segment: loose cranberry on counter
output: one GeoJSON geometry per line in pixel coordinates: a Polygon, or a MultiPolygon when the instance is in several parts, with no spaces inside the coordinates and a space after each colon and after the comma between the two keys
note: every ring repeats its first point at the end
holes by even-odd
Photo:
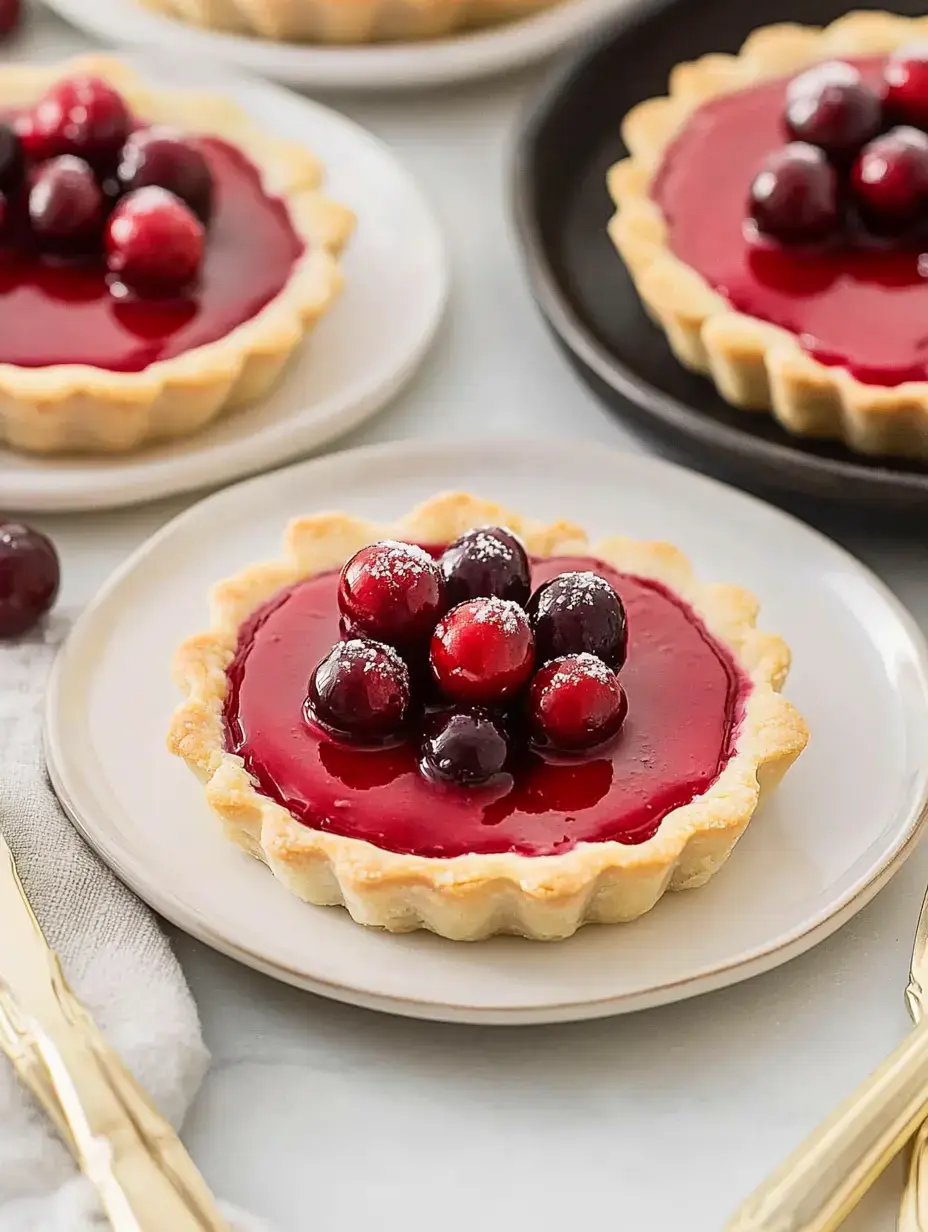
{"type": "Polygon", "coordinates": [[[28,208],[31,229],[41,246],[56,251],[85,251],[99,241],[103,216],[103,197],[92,170],[85,161],[70,155],[62,155],[43,164],[38,171],[29,193],[28,208]]]}
{"type": "Polygon", "coordinates": [[[439,688],[449,699],[473,705],[498,705],[510,700],[528,683],[534,664],[534,641],[526,612],[515,603],[497,598],[481,598],[468,601],[452,609],[439,623],[432,637],[430,655],[433,675],[439,688]]]}
{"type": "Polygon", "coordinates": [[[18,29],[22,15],[22,0],[0,0],[0,40],[5,39],[18,29]]]}
{"type": "Polygon", "coordinates": [[[506,733],[501,723],[486,710],[472,708],[437,713],[427,718],[422,747],[422,764],[426,774],[439,780],[470,787],[486,783],[504,769],[509,753],[506,733]]]}
{"type": "Polygon", "coordinates": [[[369,636],[403,647],[426,641],[446,607],[444,582],[438,564],[419,546],[385,539],[361,549],[351,558],[343,569],[339,585],[338,600],[341,614],[350,620],[352,628],[362,630],[369,636]]]}
{"type": "Polygon", "coordinates": [[[615,591],[605,579],[590,571],[562,573],[541,586],[532,597],[528,609],[534,634],[538,661],[543,663],[566,655],[589,653],[595,655],[617,671],[624,664],[627,653],[627,620],[624,605],[615,591]]]}
{"type": "Polygon", "coordinates": [[[115,158],[128,137],[132,124],[131,115],[122,97],[109,83],[98,77],[82,74],[59,81],[38,101],[31,115],[31,138],[37,147],[49,154],[74,154],[97,166],[105,165],[115,158]]]}
{"type": "Polygon", "coordinates": [[[14,128],[7,124],[0,122],[0,191],[6,192],[19,187],[23,180],[25,161],[22,143],[14,128]]]}
{"type": "Polygon", "coordinates": [[[117,172],[118,181],[122,190],[127,193],[143,187],[154,185],[168,190],[185,202],[204,224],[209,220],[212,206],[213,190],[212,175],[205,156],[195,141],[168,127],[153,127],[132,133],[123,148],[117,172]]]}
{"type": "Polygon", "coordinates": [[[822,151],[807,143],[793,142],[770,154],[751,185],[749,200],[750,213],[760,233],[786,243],[815,243],[828,239],[837,230],[839,222],[838,182],[836,174],[822,151]]]}
{"type": "Polygon", "coordinates": [[[557,750],[572,752],[587,750],[605,742],[619,731],[627,715],[627,699],[616,674],[594,655],[584,653],[552,660],[535,675],[529,693],[527,708],[530,728],[536,740],[557,750]]]}
{"type": "Polygon", "coordinates": [[[529,597],[531,585],[530,565],[524,547],[512,532],[500,527],[487,527],[469,531],[454,542],[443,554],[440,564],[444,576],[449,607],[477,597],[497,597],[525,605],[529,597]]]}
{"type": "Polygon", "coordinates": [[[891,120],[898,123],[914,125],[923,128],[928,127],[928,42],[902,48],[888,59],[884,71],[884,78],[886,85],[886,110],[891,120]]]}
{"type": "Polygon", "coordinates": [[[152,186],[140,189],[121,200],[110,217],[105,236],[108,268],[127,286],[143,295],[169,295],[179,293],[194,280],[201,266],[204,252],[204,228],[192,211],[178,198],[164,189],[152,186]]]}
{"type": "Polygon", "coordinates": [[[851,65],[841,61],[831,61],[816,66],[797,76],[788,86],[785,119],[787,131],[793,140],[814,144],[836,159],[851,157],[879,132],[883,121],[883,103],[878,94],[865,84],[859,71],[851,65]]]}
{"type": "Polygon", "coordinates": [[[338,734],[356,738],[377,740],[395,734],[402,725],[410,704],[410,685],[407,665],[393,647],[371,640],[358,638],[337,643],[315,670],[309,684],[307,701],[310,714],[323,726],[338,734]]]}
{"type": "Polygon", "coordinates": [[[18,523],[0,523],[0,638],[17,637],[29,630],[54,604],[60,586],[60,567],[57,552],[49,539],[37,531],[18,523]]]}
{"type": "Polygon", "coordinates": [[[852,177],[853,192],[865,222],[874,230],[887,235],[898,235],[928,221],[928,135],[912,127],[904,126],[893,129],[865,146],[853,168],[852,177]]]}

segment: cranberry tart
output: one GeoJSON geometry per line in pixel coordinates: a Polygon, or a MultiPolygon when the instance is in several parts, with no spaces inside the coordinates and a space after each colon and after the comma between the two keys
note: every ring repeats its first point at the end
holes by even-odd
{"type": "Polygon", "coordinates": [[[607,182],[617,209],[608,229],[652,318],[663,327],[677,357],[690,369],[710,375],[725,400],[746,410],[771,411],[785,428],[799,436],[837,439],[861,453],[928,459],[928,352],[921,320],[928,302],[928,22],[879,12],[855,12],[822,29],[784,23],[754,31],[737,55],[709,55],[673,69],[668,96],[647,100],[627,114],[622,131],[630,156],[611,168],[607,182]]]}
{"type": "Polygon", "coordinates": [[[302,899],[318,905],[344,904],[357,922],[398,932],[425,928],[452,939],[473,940],[504,932],[545,940],[569,936],[585,923],[628,921],[650,910],[666,890],[701,886],[724,863],[759,803],[803,749],[808,735],[801,718],[780,693],[790,656],[781,638],[757,631],[755,598],[734,586],[700,584],[682,554],[670,545],[613,538],[591,545],[582,530],[564,521],[545,526],[463,493],[436,496],[394,525],[380,526],[336,513],[305,517],[289,524],[282,559],[250,567],[213,591],[211,627],[179,648],[174,672],[186,699],[173,716],[168,745],[204,781],[208,801],[232,838],[302,899]]]}
{"type": "Polygon", "coordinates": [[[131,450],[151,440],[190,434],[226,410],[254,402],[269,390],[316,320],[329,308],[341,285],[338,253],[352,230],[352,214],[320,192],[322,167],[304,147],[262,133],[233,103],[219,96],[152,88],[124,63],[97,55],[52,67],[4,65],[0,70],[0,441],[22,451],[111,452],[131,450]]]}

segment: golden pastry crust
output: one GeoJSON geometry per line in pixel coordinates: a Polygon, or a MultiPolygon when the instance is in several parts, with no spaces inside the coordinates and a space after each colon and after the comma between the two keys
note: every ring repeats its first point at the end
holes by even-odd
{"type": "Polygon", "coordinates": [[[352,45],[391,41],[421,41],[521,19],[566,0],[143,0],[147,7],[206,28],[281,42],[339,45],[352,45]]]}
{"type": "Polygon", "coordinates": [[[838,439],[856,451],[872,455],[928,458],[928,382],[908,382],[892,388],[863,384],[845,369],[823,365],[806,353],[793,333],[736,311],[695,270],[678,259],[670,249],[664,216],[649,194],[650,181],[665,152],[693,112],[706,101],[768,79],[791,76],[814,63],[834,58],[887,53],[928,36],[928,18],[905,18],[883,12],[854,12],[821,29],[785,23],[755,30],[737,55],[716,54],[676,66],[671,75],[668,96],[643,101],[624,118],[623,135],[630,156],[614,165],[608,173],[608,188],[616,207],[608,232],[627,266],[649,315],[663,328],[678,359],[690,369],[711,376],[720,394],[731,404],[748,411],[770,411],[789,432],[801,436],[838,439]]]}
{"type": "Polygon", "coordinates": [[[288,525],[282,559],[253,566],[217,586],[212,594],[210,628],[184,642],[173,663],[176,682],[186,697],[173,716],[167,744],[204,781],[208,802],[236,843],[267,864],[278,879],[300,898],[318,905],[344,904],[357,922],[399,932],[423,928],[455,940],[474,940],[505,932],[542,940],[567,937],[587,922],[607,923],[630,920],[650,910],[666,890],[701,886],[723,864],[754,813],[762,790],[770,791],[804,748],[808,734],[801,716],[779,693],[789,669],[790,652],[781,638],[756,630],[757,600],[743,589],[699,583],[685,557],[674,546],[615,537],[591,545],[582,529],[564,521],[544,526],[465,493],[437,495],[393,525],[379,525],[337,513],[301,517],[288,525]],[[448,543],[469,528],[493,524],[513,527],[533,555],[589,554],[627,572],[662,582],[693,606],[715,637],[727,647],[753,684],[732,756],[716,783],[703,795],[666,816],[654,838],[635,846],[611,842],[580,845],[564,855],[470,854],[444,859],[393,853],[364,841],[306,827],[257,789],[239,757],[225,751],[223,708],[227,691],[226,670],[235,653],[240,626],[249,614],[282,588],[312,575],[339,568],[360,547],[387,536],[426,543],[448,543]]]}
{"type": "Polygon", "coordinates": [[[0,103],[7,107],[28,106],[58,79],[84,71],[107,79],[123,94],[136,117],[222,138],[242,150],[259,170],[265,190],[285,201],[294,228],[307,246],[281,292],[258,313],[221,339],[133,373],[114,372],[90,366],[64,364],[32,369],[0,363],[0,440],[15,449],[32,452],[125,452],[153,440],[190,435],[225,411],[253,403],[268,392],[308,332],[334,301],[342,282],[337,256],[353,230],[353,214],[320,192],[323,170],[314,156],[298,144],[273,138],[259,130],[233,102],[214,94],[156,89],[146,84],[132,68],[107,55],[80,57],[54,66],[6,65],[0,71],[0,103]]]}

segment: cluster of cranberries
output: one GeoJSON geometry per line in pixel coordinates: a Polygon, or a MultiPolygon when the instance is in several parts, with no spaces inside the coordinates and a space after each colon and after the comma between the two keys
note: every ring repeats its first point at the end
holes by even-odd
{"type": "Polygon", "coordinates": [[[0,521],[0,638],[14,638],[26,633],[52,606],[58,594],[60,579],[59,557],[51,541],[39,532],[20,523],[0,521]]]}
{"type": "Polygon", "coordinates": [[[924,241],[928,233],[928,48],[927,44],[907,47],[888,59],[879,83],[869,85],[855,66],[841,61],[824,62],[797,77],[788,85],[784,121],[790,143],[772,153],[752,183],[749,204],[751,216],[759,232],[785,244],[816,244],[854,234],[864,244],[872,239],[905,244],[924,241]]]}
{"type": "Polygon", "coordinates": [[[342,638],[311,674],[306,705],[307,719],[344,738],[378,742],[408,732],[413,713],[421,715],[421,766],[427,776],[467,786],[483,783],[502,771],[519,739],[566,753],[588,750],[616,735],[626,717],[627,701],[617,675],[627,655],[626,613],[619,597],[604,578],[590,572],[564,572],[532,591],[530,564],[521,542],[508,530],[491,526],[466,533],[436,559],[420,547],[394,541],[380,541],[357,552],[342,570],[338,591],[342,638]]]}
{"type": "Polygon", "coordinates": [[[114,88],[100,78],[82,74],[56,83],[32,108],[8,123],[0,123],[0,240],[15,249],[31,243],[41,254],[56,257],[105,260],[114,294],[176,295],[195,278],[203,261],[205,233],[213,202],[213,180],[206,158],[196,143],[167,127],[138,128],[124,100],[114,88]]]}

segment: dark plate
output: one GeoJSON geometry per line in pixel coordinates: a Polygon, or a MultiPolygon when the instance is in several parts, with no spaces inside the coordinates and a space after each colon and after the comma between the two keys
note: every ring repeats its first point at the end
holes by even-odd
{"type": "MultiPolygon", "coordinates": [[[[848,9],[847,0],[667,0],[640,9],[597,38],[547,89],[528,120],[516,151],[514,190],[516,220],[534,293],[548,322],[575,367],[590,386],[617,413],[696,465],[794,504],[796,498],[882,508],[889,512],[928,511],[928,468],[894,461],[870,461],[838,445],[805,443],[788,435],[769,415],[735,411],[721,399],[709,381],[685,370],[672,356],[663,334],[646,318],[632,284],[604,229],[612,211],[605,185],[606,169],[625,152],[618,133],[621,116],[641,99],[666,92],[668,74],[675,63],[712,51],[735,51],[752,28],[785,19],[822,25],[848,9]]],[[[896,0],[891,6],[902,13],[922,14],[924,0],[896,0]]],[[[880,4],[857,3],[854,8],[880,8],[880,4]]]]}

